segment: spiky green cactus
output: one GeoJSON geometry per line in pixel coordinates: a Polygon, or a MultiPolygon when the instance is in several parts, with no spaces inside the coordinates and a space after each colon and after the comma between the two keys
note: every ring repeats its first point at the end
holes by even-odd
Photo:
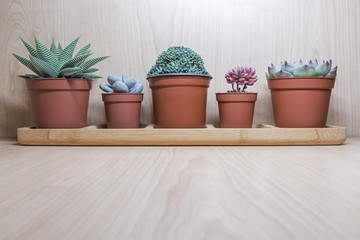
{"type": "Polygon", "coordinates": [[[56,46],[53,40],[50,50],[37,40],[35,36],[35,41],[36,47],[33,47],[21,38],[23,43],[29,52],[29,56],[30,60],[15,54],[13,54],[19,61],[35,73],[36,74],[28,74],[18,76],[26,79],[31,78],[78,78],[91,79],[102,78],[94,74],[98,69],[94,68],[89,68],[101,61],[109,57],[109,56],[94,58],[89,60],[85,60],[92,54],[90,50],[90,43],[78,51],[73,58],[74,51],[79,38],[78,37],[63,49],[60,43],[56,46]]]}

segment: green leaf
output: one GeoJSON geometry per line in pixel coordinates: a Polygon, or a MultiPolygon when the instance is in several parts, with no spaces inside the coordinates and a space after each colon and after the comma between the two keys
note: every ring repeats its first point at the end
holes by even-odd
{"type": "Polygon", "coordinates": [[[58,60],[60,53],[58,49],[56,47],[54,40],[53,40],[50,50],[55,56],[58,60]]]}
{"type": "Polygon", "coordinates": [[[89,51],[88,51],[90,47],[90,44],[87,44],[87,45],[80,49],[79,52],[74,56],[76,57],[82,55],[88,54],[91,52],[89,51]]]}
{"type": "Polygon", "coordinates": [[[82,70],[80,69],[82,68],[76,67],[72,67],[70,68],[65,68],[61,70],[58,76],[58,77],[62,77],[64,76],[66,77],[76,73],[82,70]]]}
{"type": "Polygon", "coordinates": [[[50,64],[45,61],[42,60],[38,58],[34,57],[30,55],[30,59],[34,67],[39,71],[41,76],[45,77],[49,77],[53,78],[57,77],[58,73],[50,64]]]}
{"type": "Polygon", "coordinates": [[[25,74],[27,75],[19,75],[17,76],[25,79],[38,78],[44,78],[42,76],[30,74],[25,74]]]}
{"type": "Polygon", "coordinates": [[[40,42],[39,42],[37,38],[35,37],[36,48],[39,55],[39,58],[49,63],[50,64],[58,71],[60,70],[59,67],[59,62],[57,58],[52,51],[47,48],[40,42]]]}
{"type": "Polygon", "coordinates": [[[27,59],[22,57],[15,54],[12,55],[17,59],[23,64],[35,73],[39,75],[41,75],[39,71],[34,67],[31,61],[27,59]]]}
{"type": "Polygon", "coordinates": [[[100,69],[94,68],[90,68],[86,70],[85,69],[84,73],[93,73],[99,70],[100,69]]]}
{"type": "Polygon", "coordinates": [[[57,48],[59,52],[59,54],[61,54],[63,50],[62,46],[61,45],[59,41],[58,46],[58,48],[57,48]]]}
{"type": "Polygon", "coordinates": [[[73,53],[77,43],[80,37],[77,38],[67,46],[64,48],[60,55],[59,61],[60,63],[60,65],[62,65],[67,61],[72,58],[73,53]]]}
{"type": "Polygon", "coordinates": [[[99,62],[109,57],[110,56],[103,56],[105,57],[100,57],[92,59],[91,59],[80,64],[79,67],[82,68],[83,71],[87,70],[89,68],[99,62]]]}
{"type": "Polygon", "coordinates": [[[37,53],[36,49],[26,42],[20,37],[21,40],[31,55],[35,57],[39,57],[38,53],[37,53]]]}
{"type": "Polygon", "coordinates": [[[85,59],[91,55],[93,54],[87,54],[85,55],[81,55],[67,61],[66,61],[60,69],[68,68],[69,67],[73,67],[77,66],[85,61],[85,59]]]}
{"type": "Polygon", "coordinates": [[[80,74],[76,74],[76,77],[87,79],[91,80],[94,79],[100,78],[102,77],[94,74],[88,73],[78,73],[80,74]]]}

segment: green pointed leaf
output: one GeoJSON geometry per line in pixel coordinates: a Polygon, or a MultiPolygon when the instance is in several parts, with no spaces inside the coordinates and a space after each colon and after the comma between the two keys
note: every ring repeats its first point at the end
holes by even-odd
{"type": "Polygon", "coordinates": [[[40,59],[32,56],[30,54],[30,59],[34,67],[39,71],[41,76],[45,77],[49,77],[54,78],[58,75],[56,70],[48,63],[47,62],[40,59]]]}
{"type": "Polygon", "coordinates": [[[39,58],[45,61],[54,67],[55,70],[59,71],[59,62],[57,58],[52,51],[47,48],[40,42],[39,42],[37,38],[35,37],[36,48],[39,55],[39,58]]]}
{"type": "Polygon", "coordinates": [[[104,57],[100,57],[92,59],[91,59],[80,64],[79,67],[82,68],[83,71],[87,70],[89,68],[99,62],[109,57],[110,56],[106,56],[104,57]]]}
{"type": "Polygon", "coordinates": [[[74,56],[76,57],[82,55],[88,54],[91,52],[89,51],[88,51],[90,47],[90,44],[87,44],[87,45],[80,49],[79,52],[74,56]]]}
{"type": "Polygon", "coordinates": [[[27,59],[22,57],[15,54],[12,55],[17,59],[23,64],[35,73],[39,75],[41,75],[39,71],[34,67],[31,61],[27,59]]]}
{"type": "Polygon", "coordinates": [[[38,78],[44,78],[42,76],[30,74],[25,74],[27,75],[19,75],[17,76],[25,79],[38,78]]]}
{"type": "Polygon", "coordinates": [[[58,49],[56,47],[54,40],[53,40],[50,50],[55,56],[58,60],[60,53],[58,49]]]}
{"type": "Polygon", "coordinates": [[[62,77],[64,76],[66,77],[74,74],[82,70],[80,69],[82,68],[76,67],[72,67],[70,68],[65,68],[61,70],[58,76],[58,77],[62,77]]]}
{"type": "Polygon", "coordinates": [[[77,43],[80,37],[77,38],[67,46],[64,48],[60,55],[59,61],[60,63],[60,65],[62,65],[67,61],[72,58],[73,53],[77,43]]]}
{"type": "Polygon", "coordinates": [[[18,77],[25,79],[29,79],[30,78],[25,75],[18,75],[18,77]]]}
{"type": "Polygon", "coordinates": [[[38,53],[37,53],[36,49],[29,44],[20,37],[21,40],[31,55],[35,57],[39,57],[38,53]]]}
{"type": "Polygon", "coordinates": [[[61,54],[63,50],[62,46],[61,45],[59,41],[58,46],[58,48],[57,48],[59,52],[59,54],[61,54]]]}
{"type": "Polygon", "coordinates": [[[86,70],[85,69],[84,73],[93,73],[99,70],[100,69],[94,68],[90,68],[86,70]]]}
{"type": "Polygon", "coordinates": [[[88,54],[86,55],[81,55],[69,60],[65,62],[61,68],[62,69],[66,68],[73,67],[77,66],[85,61],[85,59],[89,57],[89,56],[93,54],[88,54]]]}
{"type": "Polygon", "coordinates": [[[74,76],[74,77],[78,78],[91,79],[89,80],[100,78],[102,77],[94,74],[88,73],[79,73],[74,76]]]}

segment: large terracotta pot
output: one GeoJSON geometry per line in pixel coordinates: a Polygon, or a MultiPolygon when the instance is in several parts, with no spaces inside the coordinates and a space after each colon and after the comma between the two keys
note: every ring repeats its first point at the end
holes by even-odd
{"type": "Polygon", "coordinates": [[[149,77],[147,78],[152,92],[153,105],[154,113],[155,127],[160,128],[201,128],[205,127],[206,121],[207,90],[212,77],[208,75],[182,74],[166,74],[149,77]]]}
{"type": "Polygon", "coordinates": [[[143,93],[102,93],[102,98],[104,102],[107,122],[107,128],[138,128],[139,126],[141,103],[143,99],[143,93]]]}
{"type": "Polygon", "coordinates": [[[27,87],[30,94],[35,121],[36,128],[78,128],[85,127],[86,125],[87,112],[89,99],[89,92],[92,87],[92,80],[82,79],[54,78],[41,78],[37,79],[26,79],[27,87]]]}
{"type": "Polygon", "coordinates": [[[274,114],[275,125],[278,127],[289,128],[321,128],[326,126],[329,105],[331,93],[331,90],[334,86],[335,82],[335,78],[315,77],[304,78],[296,77],[294,78],[276,78],[268,79],[268,86],[271,91],[271,95],[274,114]]]}
{"type": "Polygon", "coordinates": [[[216,93],[216,99],[218,102],[219,111],[220,119],[220,128],[250,128],[252,127],[254,111],[255,106],[255,102],[257,99],[257,93],[233,93],[230,92],[226,93],[216,93]]]}

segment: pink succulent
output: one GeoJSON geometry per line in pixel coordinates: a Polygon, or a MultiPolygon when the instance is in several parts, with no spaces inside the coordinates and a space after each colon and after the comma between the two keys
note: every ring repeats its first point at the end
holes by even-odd
{"type": "Polygon", "coordinates": [[[225,75],[225,77],[227,81],[227,83],[232,84],[232,88],[234,92],[244,92],[247,87],[247,85],[253,85],[257,80],[256,70],[254,68],[242,67],[238,67],[240,66],[228,71],[225,75]],[[243,86],[242,90],[239,89],[242,84],[243,86]],[[236,89],[235,91],[234,85],[236,82],[236,89]]]}

